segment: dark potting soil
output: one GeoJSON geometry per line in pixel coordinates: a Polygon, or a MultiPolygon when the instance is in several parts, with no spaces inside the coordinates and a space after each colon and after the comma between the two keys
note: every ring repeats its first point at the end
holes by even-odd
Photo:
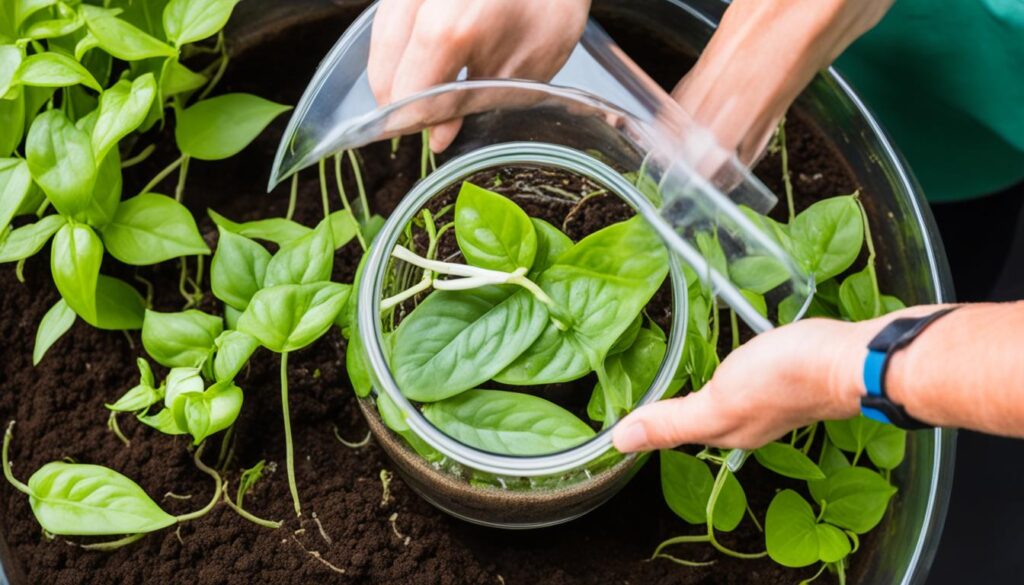
{"type": "MultiPolygon", "coordinates": [[[[704,546],[674,549],[673,554],[692,560],[717,560],[711,567],[693,568],[647,559],[660,540],[696,531],[674,516],[662,501],[656,460],[647,466],[628,487],[602,508],[570,524],[543,530],[511,532],[482,528],[456,520],[432,508],[395,476],[385,497],[380,474],[393,468],[374,443],[350,449],[335,436],[358,442],[368,433],[343,369],[344,341],[333,332],[312,347],[292,356],[289,373],[298,480],[305,515],[298,521],[292,511],[286,483],[276,355],[259,351],[238,380],[247,398],[234,432],[237,442],[227,478],[235,489],[240,471],[264,458],[274,468],[246,498],[246,508],[260,516],[286,522],[278,531],[255,526],[220,504],[203,519],[147,536],[139,542],[110,553],[87,552],[76,545],[86,539],[47,538],[39,528],[24,496],[5,483],[0,486],[0,533],[13,554],[2,563],[15,583],[80,584],[139,583],[242,584],[327,582],[360,583],[740,584],[793,584],[812,572],[785,570],[766,560],[738,561],[717,555],[704,546]]],[[[142,353],[138,333],[102,332],[78,322],[36,368],[31,365],[31,350],[37,324],[56,299],[45,251],[25,266],[25,284],[19,283],[11,266],[0,269],[0,421],[17,420],[11,452],[14,474],[23,480],[47,461],[66,459],[109,466],[134,479],[171,514],[199,509],[212,497],[212,480],[194,467],[186,438],[164,436],[123,415],[119,424],[132,443],[127,448],[107,429],[104,405],[136,383],[135,358],[142,353]]],[[[264,181],[285,120],[280,120],[240,157],[218,163],[192,162],[185,199],[200,216],[207,205],[238,221],[285,214],[287,188],[264,195],[264,181]]],[[[234,60],[222,91],[252,91],[290,104],[297,100],[317,61],[347,23],[332,20],[280,38],[234,60]]],[[[789,127],[791,165],[800,202],[852,191],[853,180],[828,146],[796,117],[789,127]]],[[[394,158],[386,144],[362,149],[372,209],[386,215],[419,175],[419,141],[405,139],[394,158]]],[[[789,487],[750,463],[739,474],[753,509],[763,512],[777,488],[789,487]]],[[[168,289],[155,292],[157,310],[180,310],[175,264],[157,270],[138,270],[138,274],[168,289]]],[[[303,173],[296,218],[312,225],[322,213],[315,171],[303,173]]],[[[125,192],[134,193],[174,155],[163,147],[147,163],[126,171],[125,192]]],[[[735,533],[719,535],[723,544],[744,551],[763,551],[763,537],[748,520],[735,533]]],[[[338,252],[335,278],[350,283],[359,251],[354,242],[338,252]]],[[[757,171],[779,193],[778,160],[768,156],[757,171]]],[[[107,262],[103,271],[131,278],[136,271],[107,262]]],[[[211,221],[199,222],[211,245],[217,237],[211,221]]],[[[205,460],[213,462],[221,445],[214,439],[205,460]]],[[[351,173],[346,170],[346,189],[356,192],[351,173]]],[[[217,306],[208,295],[202,307],[213,312],[217,306]]],[[[339,206],[336,191],[331,188],[331,205],[339,206]]]]}

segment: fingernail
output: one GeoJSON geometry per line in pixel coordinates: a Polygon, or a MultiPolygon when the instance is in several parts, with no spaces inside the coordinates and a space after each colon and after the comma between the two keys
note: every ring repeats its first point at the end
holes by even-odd
{"type": "Polygon", "coordinates": [[[624,427],[620,427],[615,430],[613,436],[613,442],[616,448],[621,452],[625,453],[643,450],[647,448],[649,444],[647,432],[644,424],[639,421],[627,423],[624,427]]]}

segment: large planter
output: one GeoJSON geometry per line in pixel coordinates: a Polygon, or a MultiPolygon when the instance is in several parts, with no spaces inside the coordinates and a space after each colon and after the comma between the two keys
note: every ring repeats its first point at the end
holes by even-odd
{"type": "MultiPolygon", "coordinates": [[[[831,143],[847,164],[860,187],[871,220],[881,262],[878,268],[885,289],[911,304],[951,300],[951,286],[943,253],[929,212],[919,188],[900,157],[866,107],[840,77],[831,71],[819,75],[795,105],[831,143]]],[[[912,433],[905,462],[892,476],[900,490],[883,523],[872,534],[869,542],[855,557],[850,582],[866,584],[887,583],[922,584],[937,547],[951,487],[954,433],[950,431],[912,433]]],[[[662,53],[683,62],[692,60],[709,38],[726,4],[718,0],[594,0],[594,14],[614,35],[621,30],[642,31],[645,44],[660,45],[662,53]]],[[[271,31],[343,12],[355,17],[367,2],[355,0],[296,0],[289,2],[250,0],[239,5],[229,30],[236,51],[260,42],[271,31]]],[[[10,555],[0,534],[0,585],[9,582],[3,570],[10,555]]],[[[9,578],[20,583],[15,574],[9,578]]]]}

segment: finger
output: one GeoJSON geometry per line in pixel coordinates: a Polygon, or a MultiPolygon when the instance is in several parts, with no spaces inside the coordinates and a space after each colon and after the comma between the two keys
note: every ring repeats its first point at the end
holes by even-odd
{"type": "Polygon", "coordinates": [[[397,67],[408,43],[418,10],[424,0],[384,0],[379,6],[374,17],[367,70],[368,80],[379,106],[391,102],[390,95],[397,67]]]}
{"type": "Polygon", "coordinates": [[[658,402],[643,407],[633,412],[617,425],[613,434],[613,442],[617,450],[624,453],[673,447],[682,444],[713,444],[730,429],[723,412],[719,411],[709,384],[702,390],[683,397],[658,402]]]}
{"type": "Polygon", "coordinates": [[[462,118],[449,121],[434,127],[430,129],[430,147],[433,152],[438,153],[442,152],[449,147],[455,139],[462,125],[462,118]]]}

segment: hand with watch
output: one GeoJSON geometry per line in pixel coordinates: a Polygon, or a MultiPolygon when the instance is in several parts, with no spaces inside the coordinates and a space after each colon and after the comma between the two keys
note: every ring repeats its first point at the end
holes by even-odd
{"type": "Polygon", "coordinates": [[[615,447],[624,452],[665,448],[685,443],[714,445],[725,448],[756,448],[815,421],[845,419],[859,414],[909,430],[937,426],[962,427],[995,434],[1024,437],[1024,302],[1016,303],[913,307],[872,320],[856,323],[819,319],[800,321],[758,336],[729,354],[703,389],[685,396],[639,408],[615,429],[615,447]]]}

